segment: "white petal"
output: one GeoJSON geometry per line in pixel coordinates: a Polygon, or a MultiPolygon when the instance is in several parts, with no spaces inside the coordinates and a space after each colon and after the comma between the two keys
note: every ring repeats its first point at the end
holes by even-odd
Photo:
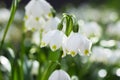
{"type": "Polygon", "coordinates": [[[1,64],[3,69],[7,70],[9,73],[11,70],[11,65],[9,61],[6,57],[2,56],[0,56],[0,64],[1,64]]]}
{"type": "Polygon", "coordinates": [[[30,13],[31,7],[35,4],[35,0],[32,0],[26,5],[25,10],[27,14],[30,13]]]}
{"type": "Polygon", "coordinates": [[[38,4],[38,0],[31,0],[25,8],[26,12],[26,15],[30,16],[31,15],[35,17],[40,17],[41,16],[43,12],[41,8],[39,2],[38,4]]]}
{"type": "Polygon", "coordinates": [[[83,35],[81,42],[81,46],[79,46],[80,55],[90,55],[90,51],[92,44],[93,43],[89,40],[84,36],[83,35]]]}
{"type": "Polygon", "coordinates": [[[66,48],[68,52],[68,54],[72,54],[70,55],[74,56],[78,53],[78,49],[81,43],[80,44],[81,37],[80,39],[81,35],[76,33],[71,33],[67,40],[66,44],[66,48]]]}
{"type": "Polygon", "coordinates": [[[45,24],[45,20],[42,18],[38,19],[40,18],[37,19],[32,16],[30,16],[29,19],[25,20],[25,27],[29,30],[33,30],[31,29],[37,30],[41,30],[42,26],[45,24]]]}
{"type": "Polygon", "coordinates": [[[61,70],[55,70],[50,76],[48,80],[70,80],[70,77],[65,71],[61,70]]]}
{"type": "Polygon", "coordinates": [[[45,31],[49,31],[52,30],[57,29],[58,25],[60,21],[61,20],[57,17],[53,18],[50,18],[52,19],[48,20],[44,26],[45,31]]]}
{"type": "MultiPolygon", "coordinates": [[[[98,41],[101,36],[102,30],[100,26],[95,22],[88,22],[84,24],[85,25],[80,26],[79,30],[80,28],[79,32],[81,32],[86,36],[89,38],[90,38],[90,40],[94,43],[98,42],[98,41]]],[[[80,22],[79,25],[81,25],[80,22]]]]}
{"type": "Polygon", "coordinates": [[[50,13],[51,11],[52,6],[45,0],[39,0],[40,5],[41,7],[44,11],[44,13],[50,13]]]}
{"type": "Polygon", "coordinates": [[[54,31],[54,35],[53,35],[51,40],[50,43],[50,47],[52,51],[54,51],[58,49],[62,46],[62,43],[63,39],[65,36],[63,32],[58,30],[52,30],[54,31]]]}
{"type": "Polygon", "coordinates": [[[52,11],[50,9],[52,8],[50,4],[45,1],[47,0],[31,0],[27,5],[25,8],[26,14],[26,15],[30,16],[31,15],[35,17],[40,17],[47,14],[47,15],[52,11]]]}
{"type": "Polygon", "coordinates": [[[40,33],[41,32],[37,31],[33,33],[32,38],[32,42],[36,44],[37,45],[41,44],[40,43],[40,33]]]}
{"type": "Polygon", "coordinates": [[[4,8],[0,8],[0,23],[6,23],[8,20],[10,15],[10,11],[8,9],[4,8]]]}
{"type": "Polygon", "coordinates": [[[89,54],[91,47],[92,43],[89,41],[91,40],[89,40],[84,36],[79,33],[74,33],[72,32],[68,38],[66,42],[66,45],[67,53],[73,55],[71,56],[75,56],[79,51],[82,55],[89,55],[89,54]]]}
{"type": "Polygon", "coordinates": [[[53,31],[48,31],[50,32],[45,33],[43,36],[41,43],[41,47],[43,47],[47,46],[52,38],[52,37],[54,33],[53,31]]]}
{"type": "Polygon", "coordinates": [[[31,74],[34,75],[38,75],[38,73],[40,65],[38,61],[36,60],[32,62],[31,74]]]}
{"type": "Polygon", "coordinates": [[[62,48],[63,52],[62,57],[65,57],[67,52],[66,45],[67,37],[66,35],[63,39],[62,48]]]}

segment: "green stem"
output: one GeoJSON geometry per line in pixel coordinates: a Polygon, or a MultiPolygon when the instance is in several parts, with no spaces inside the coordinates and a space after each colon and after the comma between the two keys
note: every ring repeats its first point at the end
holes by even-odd
{"type": "Polygon", "coordinates": [[[21,45],[22,43],[21,48],[21,52],[19,53],[20,57],[21,64],[19,64],[19,68],[20,72],[19,75],[21,78],[21,80],[24,80],[24,72],[23,68],[24,58],[25,48],[24,44],[25,34],[23,32],[22,36],[23,35],[22,41],[21,45]]]}
{"type": "Polygon", "coordinates": [[[14,19],[15,13],[17,8],[18,2],[18,0],[13,0],[12,4],[11,9],[10,17],[5,29],[1,43],[0,48],[1,49],[4,43],[5,38],[9,28],[12,23],[14,19]]]}
{"type": "Polygon", "coordinates": [[[56,68],[59,63],[51,61],[49,64],[48,68],[46,70],[43,75],[41,80],[48,80],[48,78],[50,74],[51,72],[52,74],[52,71],[56,68]]]}
{"type": "Polygon", "coordinates": [[[56,69],[60,68],[60,64],[62,53],[60,52],[59,56],[57,61],[50,61],[49,65],[43,75],[41,79],[42,80],[48,80],[49,77],[52,72],[56,69]]]}
{"type": "Polygon", "coordinates": [[[2,75],[3,77],[2,72],[0,69],[0,80],[4,80],[3,79],[2,75]]]}

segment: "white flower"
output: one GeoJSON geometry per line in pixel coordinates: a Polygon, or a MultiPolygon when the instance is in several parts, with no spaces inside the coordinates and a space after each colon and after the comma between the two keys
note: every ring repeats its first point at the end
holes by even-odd
{"type": "Polygon", "coordinates": [[[112,50],[108,49],[110,48],[97,47],[98,46],[94,47],[93,46],[91,58],[89,58],[93,61],[104,62],[108,62],[110,60],[108,60],[111,56],[113,58],[112,54],[112,50]]]}
{"type": "Polygon", "coordinates": [[[64,40],[65,38],[66,40],[66,36],[65,35],[62,31],[56,30],[55,31],[50,42],[50,47],[52,51],[54,51],[60,48],[61,46],[62,48],[62,44],[64,40]]]}
{"type": "Polygon", "coordinates": [[[65,38],[66,40],[66,38],[65,34],[61,31],[57,30],[53,30],[48,32],[44,35],[43,34],[43,38],[41,43],[41,47],[44,47],[48,45],[49,44],[52,51],[54,51],[60,48],[61,47],[64,40],[65,38]]]}
{"type": "Polygon", "coordinates": [[[116,49],[112,51],[112,55],[110,56],[108,60],[110,64],[114,64],[118,62],[119,64],[120,56],[120,49],[116,49]]]}
{"type": "Polygon", "coordinates": [[[37,44],[35,45],[40,45],[40,33],[41,32],[37,31],[33,33],[32,38],[32,43],[37,44]]]}
{"type": "Polygon", "coordinates": [[[0,11],[0,23],[6,23],[8,20],[10,15],[10,11],[9,10],[5,8],[1,8],[0,11]]]}
{"type": "Polygon", "coordinates": [[[43,28],[45,32],[52,30],[57,29],[59,22],[60,24],[60,19],[58,17],[54,17],[54,18],[49,19],[46,23],[43,28]]]}
{"type": "MultiPolygon", "coordinates": [[[[66,50],[67,53],[73,55],[71,56],[75,56],[78,52],[79,53],[83,55],[89,55],[92,43],[85,37],[79,33],[76,33],[72,32],[66,41],[66,42],[65,46],[66,50]]],[[[64,52],[65,52],[65,51],[64,50],[64,52]]]]}
{"type": "Polygon", "coordinates": [[[55,70],[50,76],[48,80],[71,80],[69,76],[65,71],[61,70],[55,70]]]}
{"type": "Polygon", "coordinates": [[[36,61],[32,61],[32,63],[31,74],[36,75],[38,75],[39,68],[40,66],[39,62],[35,60],[36,61]]]}
{"type": "Polygon", "coordinates": [[[108,9],[108,10],[105,9],[104,11],[100,11],[102,12],[101,15],[101,22],[104,24],[108,23],[106,24],[108,24],[112,22],[115,22],[119,17],[119,13],[118,15],[117,11],[115,11],[111,9],[112,10],[108,9]]]}
{"type": "Polygon", "coordinates": [[[50,31],[48,32],[44,34],[43,33],[43,37],[41,43],[41,47],[44,47],[48,45],[54,33],[54,31],[50,31]]]}
{"type": "MultiPolygon", "coordinates": [[[[21,39],[21,31],[19,27],[13,24],[14,25],[11,25],[8,31],[8,35],[6,35],[5,43],[6,42],[13,41],[14,39],[14,42],[19,42],[21,39]]],[[[1,42],[4,32],[5,28],[4,27],[1,31],[0,29],[0,40],[1,42]]]]}
{"type": "Polygon", "coordinates": [[[42,26],[45,24],[45,20],[42,18],[38,19],[40,18],[35,18],[32,16],[30,16],[28,20],[27,18],[25,21],[25,26],[27,29],[28,30],[42,30],[42,26]]]}
{"type": "Polygon", "coordinates": [[[25,8],[26,14],[28,16],[32,15],[32,16],[36,17],[40,17],[46,15],[50,16],[51,12],[51,8],[52,8],[50,4],[47,2],[45,1],[47,0],[31,0],[27,5],[25,8]]]}
{"type": "Polygon", "coordinates": [[[79,31],[81,32],[86,36],[91,39],[92,42],[96,43],[99,39],[101,37],[102,31],[101,27],[95,22],[88,22],[84,23],[84,21],[80,20],[79,21],[80,29],[79,27],[80,30],[79,31]],[[82,24],[82,25],[81,26],[81,24],[82,24]]]}
{"type": "Polygon", "coordinates": [[[0,56],[0,60],[1,68],[5,71],[11,72],[9,71],[11,71],[11,65],[9,61],[6,57],[2,56],[0,56]]]}
{"type": "Polygon", "coordinates": [[[118,23],[108,25],[106,33],[110,36],[112,36],[119,37],[120,39],[120,21],[116,22],[118,23]]]}

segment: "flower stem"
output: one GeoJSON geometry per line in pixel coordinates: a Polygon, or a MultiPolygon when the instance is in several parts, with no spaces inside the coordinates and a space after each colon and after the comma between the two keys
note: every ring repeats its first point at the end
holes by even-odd
{"type": "Polygon", "coordinates": [[[19,1],[17,0],[13,0],[12,4],[11,9],[10,17],[5,29],[1,43],[0,47],[0,51],[1,50],[4,43],[5,38],[7,34],[8,30],[14,19],[15,14],[17,7],[19,1]]]}
{"type": "Polygon", "coordinates": [[[51,72],[57,67],[58,63],[56,62],[50,61],[52,62],[50,62],[48,67],[43,75],[42,79],[40,80],[48,80],[48,78],[51,72]]]}
{"type": "Polygon", "coordinates": [[[61,51],[58,57],[58,60],[56,61],[50,61],[48,66],[46,70],[43,75],[42,79],[40,80],[48,80],[49,77],[52,72],[56,69],[60,68],[60,63],[62,54],[61,51]]]}

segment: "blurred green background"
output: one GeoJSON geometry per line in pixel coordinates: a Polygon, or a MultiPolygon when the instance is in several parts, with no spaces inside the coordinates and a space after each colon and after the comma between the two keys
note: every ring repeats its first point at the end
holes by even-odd
{"type": "MultiPolygon", "coordinates": [[[[93,41],[93,47],[92,45],[91,55],[87,57],[78,55],[74,57],[69,56],[69,55],[61,59],[61,68],[67,71],[70,76],[71,76],[72,80],[120,80],[120,13],[120,0],[46,0],[55,8],[57,16],[61,18],[62,14],[66,12],[67,13],[74,14],[77,18],[81,27],[80,29],[82,33],[86,35],[87,37],[93,41]],[[89,28],[85,28],[82,26],[85,26],[89,28]],[[90,27],[87,26],[92,26],[90,27]]],[[[21,0],[16,13],[14,21],[9,30],[7,36],[5,40],[5,44],[0,52],[0,80],[8,80],[12,79],[17,80],[39,80],[39,77],[41,77],[39,73],[42,73],[47,66],[49,60],[55,61],[58,57],[59,53],[59,51],[53,52],[48,48],[50,47],[40,49],[39,45],[36,44],[36,40],[39,40],[33,35],[38,35],[34,33],[29,31],[24,33],[23,29],[24,23],[23,19],[24,17],[24,10],[25,4],[26,6],[29,1],[30,0],[21,0]]],[[[2,37],[5,27],[10,15],[10,11],[11,1],[13,0],[0,0],[0,42],[2,37]]]]}

